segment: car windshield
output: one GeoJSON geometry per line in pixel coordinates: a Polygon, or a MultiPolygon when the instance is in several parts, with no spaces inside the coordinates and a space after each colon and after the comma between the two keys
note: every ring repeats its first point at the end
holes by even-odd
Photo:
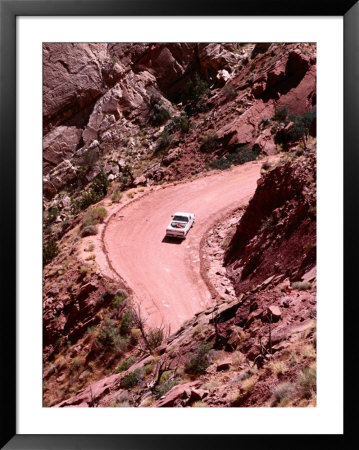
{"type": "Polygon", "coordinates": [[[188,222],[189,219],[187,218],[189,217],[176,215],[173,217],[173,221],[184,222],[188,222]]]}

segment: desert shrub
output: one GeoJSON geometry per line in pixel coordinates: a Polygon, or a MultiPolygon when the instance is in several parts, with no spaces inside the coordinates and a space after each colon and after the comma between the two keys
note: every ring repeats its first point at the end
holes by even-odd
{"type": "Polygon", "coordinates": [[[133,356],[128,359],[121,362],[115,370],[114,373],[119,373],[125,371],[136,362],[136,358],[133,356]]]}
{"type": "Polygon", "coordinates": [[[53,208],[49,208],[48,213],[48,219],[51,223],[55,221],[59,214],[59,212],[58,208],[54,207],[53,208]]]}
{"type": "Polygon", "coordinates": [[[121,176],[120,174],[119,180],[121,183],[121,190],[123,190],[127,187],[131,186],[133,183],[134,179],[135,179],[132,171],[133,171],[132,167],[130,165],[126,164],[122,169],[121,176]]]}
{"type": "Polygon", "coordinates": [[[141,330],[137,328],[132,328],[130,334],[130,341],[132,345],[135,345],[138,341],[141,335],[141,330]]]}
{"type": "Polygon", "coordinates": [[[206,81],[201,78],[197,72],[196,72],[192,78],[190,79],[182,93],[182,102],[185,104],[192,103],[196,103],[200,100],[205,98],[209,96],[210,91],[209,87],[206,81]]]}
{"type": "Polygon", "coordinates": [[[185,371],[190,374],[196,375],[204,373],[211,362],[211,357],[210,352],[211,348],[211,344],[203,342],[195,352],[191,353],[188,361],[185,366],[185,371]]]}
{"type": "Polygon", "coordinates": [[[82,265],[80,268],[80,274],[82,275],[86,275],[89,271],[89,267],[85,265],[82,265]]]}
{"type": "Polygon", "coordinates": [[[130,333],[132,324],[133,322],[133,318],[132,313],[130,309],[127,309],[123,314],[121,318],[121,322],[120,331],[121,335],[125,335],[129,333],[130,333]]]}
{"type": "Polygon", "coordinates": [[[154,365],[150,363],[148,365],[147,363],[144,367],[145,374],[148,375],[152,373],[154,369],[154,365]]]}
{"type": "Polygon", "coordinates": [[[117,325],[116,321],[106,318],[101,325],[98,336],[96,340],[97,345],[101,348],[103,348],[106,350],[114,350],[120,352],[126,351],[129,342],[129,338],[121,336],[120,331],[117,325]]]}
{"type": "Polygon", "coordinates": [[[102,170],[94,179],[89,186],[82,196],[73,203],[73,208],[75,212],[79,210],[84,210],[92,204],[98,203],[107,193],[108,185],[109,187],[109,182],[105,173],[102,170]]]}
{"type": "Polygon", "coordinates": [[[127,349],[130,341],[128,336],[122,336],[118,334],[117,334],[113,337],[112,342],[112,347],[114,350],[115,351],[119,353],[123,353],[126,352],[127,349]]]}
{"type": "Polygon", "coordinates": [[[313,368],[306,367],[300,373],[296,381],[296,386],[298,393],[302,396],[309,399],[316,390],[316,370],[313,368]]]}
{"type": "Polygon", "coordinates": [[[286,120],[289,111],[287,106],[280,106],[276,108],[275,111],[273,118],[276,121],[280,122],[284,122],[286,120]]]}
{"type": "Polygon", "coordinates": [[[283,401],[283,399],[291,399],[295,394],[295,387],[292,383],[288,382],[284,382],[275,386],[273,390],[273,394],[275,398],[276,401],[279,402],[283,401]]]}
{"type": "Polygon", "coordinates": [[[117,293],[114,298],[112,302],[112,308],[117,310],[123,305],[126,300],[126,295],[125,295],[121,293],[117,293]]]}
{"type": "Polygon", "coordinates": [[[58,255],[59,251],[55,238],[51,238],[48,242],[48,243],[43,246],[43,266],[45,266],[49,263],[58,255]]]}
{"type": "Polygon", "coordinates": [[[166,108],[157,103],[154,106],[155,111],[151,118],[151,124],[154,126],[159,126],[163,124],[168,120],[171,118],[170,114],[166,108]]]}
{"type": "Polygon", "coordinates": [[[309,290],[311,287],[311,283],[306,281],[297,281],[292,283],[291,286],[293,289],[302,290],[309,290]]]}
{"type": "Polygon", "coordinates": [[[111,195],[111,200],[115,203],[121,202],[120,201],[123,195],[119,190],[114,191],[111,195]]]}
{"type": "Polygon", "coordinates": [[[164,335],[163,334],[163,330],[160,328],[150,329],[146,336],[149,348],[153,350],[160,346],[163,340],[164,335]]]}
{"type": "Polygon", "coordinates": [[[290,115],[289,118],[293,124],[286,132],[278,135],[275,140],[276,143],[281,143],[285,145],[289,142],[302,141],[304,148],[306,148],[309,135],[309,131],[311,123],[316,117],[316,109],[311,110],[301,115],[290,115]]]}
{"type": "Polygon", "coordinates": [[[255,160],[259,154],[258,150],[251,149],[246,146],[239,146],[241,147],[236,147],[233,151],[228,153],[224,156],[216,160],[210,162],[210,168],[214,169],[225,170],[229,168],[233,165],[240,165],[245,163],[249,161],[255,160]]]}
{"type": "Polygon", "coordinates": [[[95,225],[99,223],[102,223],[105,218],[107,215],[107,210],[103,207],[97,207],[87,212],[87,213],[83,219],[82,223],[82,227],[84,228],[90,226],[95,225]]]}
{"type": "Polygon", "coordinates": [[[176,123],[178,123],[178,127],[181,133],[184,134],[188,133],[188,132],[190,128],[190,121],[186,113],[184,113],[179,116],[179,117],[176,118],[176,123]]]}
{"type": "Polygon", "coordinates": [[[237,92],[231,84],[227,84],[223,87],[223,91],[225,96],[228,100],[233,99],[237,96],[237,92]]]}
{"type": "Polygon", "coordinates": [[[218,148],[219,145],[218,140],[218,135],[213,132],[209,132],[200,138],[200,147],[201,151],[206,152],[210,152],[218,148]]]}
{"type": "Polygon", "coordinates": [[[80,236],[83,237],[94,235],[96,235],[98,231],[96,225],[91,225],[84,227],[81,231],[80,236]]]}
{"type": "Polygon", "coordinates": [[[130,372],[126,375],[124,376],[120,382],[120,387],[124,389],[129,389],[135,387],[141,380],[141,371],[140,369],[136,369],[135,371],[130,372]]]}
{"type": "Polygon", "coordinates": [[[156,399],[158,399],[164,395],[169,391],[175,386],[178,385],[178,381],[167,379],[169,380],[167,380],[160,384],[155,387],[153,393],[156,399]]]}
{"type": "Polygon", "coordinates": [[[154,155],[158,154],[162,154],[166,153],[171,146],[173,142],[173,138],[169,131],[166,128],[162,133],[155,147],[154,151],[154,155]]]}

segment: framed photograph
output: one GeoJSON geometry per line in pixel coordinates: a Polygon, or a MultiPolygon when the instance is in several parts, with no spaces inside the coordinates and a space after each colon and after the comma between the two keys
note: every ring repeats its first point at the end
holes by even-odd
{"type": "MultiPolygon", "coordinates": [[[[345,437],[352,431],[353,419],[344,415],[344,284],[348,294],[354,276],[344,272],[344,232],[346,259],[354,248],[357,222],[350,200],[357,168],[358,74],[358,6],[354,0],[334,5],[274,3],[207,5],[185,2],[92,0],[87,2],[1,1],[1,168],[6,210],[2,221],[5,289],[3,337],[5,416],[1,444],[6,448],[173,448],[273,443],[285,446],[326,438],[345,448],[345,437]]],[[[353,313],[347,303],[345,331],[351,333],[353,313]]],[[[354,372],[350,358],[346,358],[346,376],[354,372]]]]}

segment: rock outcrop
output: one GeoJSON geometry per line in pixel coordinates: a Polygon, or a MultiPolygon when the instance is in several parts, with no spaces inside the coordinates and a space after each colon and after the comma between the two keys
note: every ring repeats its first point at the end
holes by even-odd
{"type": "Polygon", "coordinates": [[[228,274],[232,280],[237,294],[244,292],[275,273],[285,273],[293,279],[300,279],[303,273],[315,265],[316,243],[316,159],[315,150],[309,150],[305,155],[274,168],[267,173],[259,180],[257,189],[237,227],[236,231],[228,247],[224,259],[228,274]]]}

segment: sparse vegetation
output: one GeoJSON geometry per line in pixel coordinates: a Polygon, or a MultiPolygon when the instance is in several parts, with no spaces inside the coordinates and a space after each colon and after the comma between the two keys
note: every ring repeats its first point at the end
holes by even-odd
{"type": "Polygon", "coordinates": [[[142,376],[141,370],[139,369],[135,369],[137,370],[128,373],[125,377],[121,379],[120,386],[121,388],[126,389],[130,389],[138,385],[138,384],[141,380],[142,376]]]}
{"type": "Polygon", "coordinates": [[[226,84],[223,88],[224,96],[225,94],[226,99],[230,100],[234,99],[237,95],[237,92],[231,84],[226,84]]]}
{"type": "Polygon", "coordinates": [[[280,106],[275,109],[274,117],[273,115],[273,120],[277,121],[278,122],[283,122],[287,119],[289,111],[288,107],[286,106],[280,106]]]}
{"type": "Polygon", "coordinates": [[[115,203],[117,203],[121,201],[123,195],[120,190],[115,190],[111,195],[111,200],[115,203]]]}
{"type": "Polygon", "coordinates": [[[75,213],[80,210],[84,210],[92,204],[98,203],[107,193],[108,188],[110,184],[105,173],[102,170],[94,179],[91,183],[87,189],[80,198],[76,199],[73,203],[73,208],[75,213]]]}
{"type": "Polygon", "coordinates": [[[211,362],[211,356],[210,352],[212,347],[210,343],[203,342],[196,351],[191,354],[188,361],[185,366],[185,371],[190,374],[197,375],[204,373],[211,362]]]}
{"type": "Polygon", "coordinates": [[[304,149],[306,149],[309,136],[309,130],[312,122],[316,117],[316,109],[307,112],[302,115],[289,115],[289,119],[293,124],[287,129],[278,131],[275,137],[276,144],[281,144],[285,147],[287,147],[289,143],[299,141],[302,143],[304,149]]]}
{"type": "Polygon", "coordinates": [[[182,102],[185,104],[191,104],[197,106],[199,106],[200,101],[207,98],[210,92],[209,86],[206,81],[201,78],[198,73],[195,73],[193,77],[187,84],[182,94],[182,102]]]}
{"type": "Polygon", "coordinates": [[[284,399],[287,399],[288,402],[295,394],[295,387],[292,383],[288,382],[284,382],[275,386],[273,390],[273,394],[277,402],[283,402],[284,399]]]}
{"type": "Polygon", "coordinates": [[[123,314],[121,319],[121,323],[120,330],[121,335],[126,335],[130,333],[133,320],[132,313],[130,309],[127,309],[123,314]]]}
{"type": "Polygon", "coordinates": [[[153,392],[156,399],[158,399],[163,396],[175,386],[178,385],[178,381],[169,379],[168,379],[161,383],[155,387],[153,392]]]}
{"type": "Polygon", "coordinates": [[[43,246],[43,266],[45,266],[51,262],[58,254],[59,253],[59,249],[56,241],[55,238],[51,238],[48,242],[48,243],[43,246]]]}
{"type": "Polygon", "coordinates": [[[240,146],[235,149],[231,152],[228,153],[224,156],[218,159],[214,160],[210,163],[210,168],[214,169],[225,170],[229,168],[233,165],[240,165],[250,161],[254,160],[258,157],[259,153],[258,151],[251,149],[246,146],[240,146]]]}
{"type": "Polygon", "coordinates": [[[95,225],[91,225],[84,227],[80,232],[80,236],[83,237],[91,236],[92,235],[96,235],[98,232],[97,226],[95,225]]]}
{"type": "Polygon", "coordinates": [[[309,290],[311,287],[311,283],[306,281],[296,281],[298,282],[293,282],[291,285],[293,289],[302,290],[309,290]]]}
{"type": "Polygon", "coordinates": [[[115,374],[125,371],[136,362],[136,358],[132,356],[128,359],[121,362],[117,367],[114,372],[115,374]]]}
{"type": "Polygon", "coordinates": [[[82,222],[82,228],[85,228],[91,226],[96,225],[103,222],[107,215],[107,210],[103,207],[97,207],[87,212],[82,222]]]}
{"type": "Polygon", "coordinates": [[[211,152],[219,147],[218,136],[215,132],[209,132],[200,138],[200,148],[202,152],[211,152]]]}
{"type": "Polygon", "coordinates": [[[151,124],[154,126],[159,126],[165,123],[165,122],[171,118],[169,111],[162,105],[157,103],[154,106],[154,112],[151,119],[151,124]]]}
{"type": "Polygon", "coordinates": [[[105,318],[101,326],[96,340],[96,344],[105,351],[110,350],[114,350],[121,353],[126,351],[129,342],[129,338],[121,335],[117,322],[109,318],[105,318]]]}
{"type": "Polygon", "coordinates": [[[154,350],[161,345],[164,336],[163,333],[163,329],[161,328],[153,328],[155,329],[150,329],[147,334],[147,338],[149,349],[154,350]]]}

